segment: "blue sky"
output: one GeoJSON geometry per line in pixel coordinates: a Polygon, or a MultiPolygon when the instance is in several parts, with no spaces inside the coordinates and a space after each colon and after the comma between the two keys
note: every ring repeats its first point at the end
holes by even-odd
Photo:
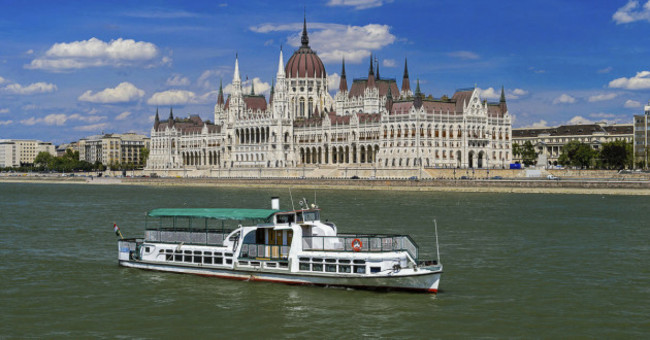
{"type": "Polygon", "coordinates": [[[439,97],[453,94],[455,89],[477,86],[488,100],[497,100],[501,85],[506,89],[509,111],[515,118],[513,127],[538,127],[580,122],[631,123],[633,114],[640,114],[650,98],[650,1],[611,0],[607,1],[544,1],[328,0],[304,2],[286,1],[18,1],[0,0],[0,138],[35,138],[60,144],[101,132],[149,132],[157,106],[165,119],[172,105],[176,116],[195,114],[211,121],[220,79],[227,91],[232,78],[235,56],[238,52],[242,77],[254,83],[256,91],[268,94],[269,84],[276,74],[279,51],[282,44],[286,62],[298,44],[305,9],[311,45],[323,60],[336,90],[343,55],[346,59],[347,78],[366,77],[370,53],[379,60],[381,76],[401,79],[406,56],[413,88],[418,77],[424,93],[439,97]]]}

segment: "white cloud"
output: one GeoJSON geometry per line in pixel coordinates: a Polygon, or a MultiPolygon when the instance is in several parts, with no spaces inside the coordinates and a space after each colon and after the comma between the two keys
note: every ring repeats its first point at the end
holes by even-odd
{"type": "MultiPolygon", "coordinates": [[[[232,73],[232,68],[227,66],[222,66],[218,68],[211,70],[205,70],[199,77],[197,81],[197,85],[207,89],[210,88],[217,88],[219,83],[217,78],[223,77],[227,75],[232,76],[231,71],[232,73]]],[[[234,60],[233,62],[233,68],[234,66],[234,60]]]]}
{"type": "Polygon", "coordinates": [[[473,52],[469,51],[453,51],[455,52],[450,52],[446,54],[449,56],[455,58],[466,60],[475,60],[480,58],[481,57],[477,54],[473,52]]]}
{"type": "MultiPolygon", "coordinates": [[[[128,66],[140,64],[148,64],[144,66],[151,66],[154,61],[159,55],[159,49],[155,44],[147,42],[120,38],[106,42],[93,37],[89,40],[75,41],[68,43],[56,43],[42,56],[36,58],[24,67],[28,69],[41,69],[51,71],[62,71],[92,67],[110,66],[117,67],[128,66]]],[[[161,60],[162,64],[169,60],[161,60]]]]}
{"type": "Polygon", "coordinates": [[[530,70],[537,74],[541,74],[546,73],[546,70],[540,69],[538,69],[534,67],[529,67],[529,71],[530,70]]]}
{"type": "Polygon", "coordinates": [[[6,80],[2,77],[0,77],[0,84],[4,83],[6,80]]]}
{"type": "Polygon", "coordinates": [[[569,120],[566,124],[569,125],[590,124],[593,124],[594,122],[594,121],[587,119],[581,116],[575,116],[569,120]]]}
{"type": "Polygon", "coordinates": [[[186,77],[181,76],[183,75],[177,74],[173,75],[167,79],[166,84],[168,86],[186,86],[190,84],[190,80],[186,77]]]}
{"type": "Polygon", "coordinates": [[[116,117],[115,120],[123,120],[127,118],[131,115],[131,113],[130,111],[126,111],[124,112],[123,112],[116,117]]]}
{"type": "Polygon", "coordinates": [[[13,123],[13,120],[7,120],[5,121],[0,121],[0,126],[3,125],[9,125],[13,123]]]}
{"type": "Polygon", "coordinates": [[[10,84],[3,88],[4,91],[12,94],[27,95],[35,94],[40,93],[47,93],[56,91],[58,89],[56,85],[50,83],[40,82],[36,82],[38,83],[33,83],[25,87],[17,83],[10,84]]]}
{"type": "MultiPolygon", "coordinates": [[[[347,63],[359,63],[369,57],[372,51],[378,50],[395,42],[396,38],[390,31],[390,25],[370,24],[363,26],[350,26],[338,24],[322,23],[310,23],[308,27],[310,40],[310,45],[317,51],[319,51],[319,56],[325,63],[330,62],[339,62],[344,56],[347,63]]],[[[266,24],[249,27],[253,32],[260,33],[266,33],[278,31],[293,31],[294,33],[288,38],[288,42],[291,46],[298,47],[301,43],[301,37],[302,23],[296,23],[292,24],[266,24]]]]}
{"type": "Polygon", "coordinates": [[[496,90],[492,87],[489,88],[484,90],[480,88],[477,88],[480,97],[486,99],[499,99],[500,97],[500,90],[496,90]]]}
{"type": "Polygon", "coordinates": [[[90,89],[77,98],[79,101],[83,101],[95,103],[122,103],[131,102],[143,97],[146,91],[139,89],[129,82],[123,82],[114,88],[107,88],[99,92],[93,94],[90,89]]]}
{"type": "Polygon", "coordinates": [[[616,116],[615,114],[607,113],[592,113],[588,116],[593,118],[600,119],[615,118],[616,116]]]}
{"type": "Polygon", "coordinates": [[[637,73],[634,77],[628,78],[623,77],[615,79],[609,82],[609,88],[620,88],[632,90],[650,89],[650,71],[642,71],[637,73]]]}
{"type": "Polygon", "coordinates": [[[80,121],[93,123],[107,118],[104,116],[83,116],[79,114],[73,114],[69,115],[63,114],[51,114],[40,118],[32,117],[19,121],[24,125],[29,125],[29,126],[38,124],[53,125],[60,126],[64,125],[67,121],[72,120],[76,120],[80,121]]]}
{"type": "Polygon", "coordinates": [[[146,102],[150,105],[171,105],[186,104],[194,102],[196,98],[196,94],[192,91],[180,90],[166,90],[168,91],[158,92],[153,94],[146,102]]]}
{"type": "Polygon", "coordinates": [[[600,69],[596,72],[603,74],[609,73],[614,69],[611,66],[610,67],[602,68],[604,69],[600,69]]]}
{"type": "Polygon", "coordinates": [[[26,51],[25,54],[30,55],[34,54],[34,50],[32,49],[30,49],[26,51]]]}
{"type": "Polygon", "coordinates": [[[573,97],[567,94],[563,94],[553,100],[553,104],[572,104],[576,102],[576,99],[573,97]]]}
{"type": "Polygon", "coordinates": [[[638,101],[631,100],[627,100],[624,104],[624,107],[627,108],[638,108],[642,107],[642,104],[638,101]]]}
{"type": "Polygon", "coordinates": [[[340,83],[340,76],[337,72],[333,74],[329,74],[327,77],[328,83],[328,88],[330,92],[334,92],[334,93],[338,92],[339,87],[340,83]]]}
{"type": "Polygon", "coordinates": [[[509,99],[518,99],[529,94],[529,91],[524,90],[522,89],[516,88],[510,92],[505,96],[509,99]]]}
{"type": "Polygon", "coordinates": [[[3,114],[8,113],[11,111],[7,108],[3,108],[1,109],[0,110],[0,114],[3,114]]]}
{"type": "Polygon", "coordinates": [[[602,94],[591,96],[588,99],[589,102],[592,102],[605,101],[613,99],[617,97],[617,94],[615,93],[609,93],[607,94],[602,94]]]}
{"type": "Polygon", "coordinates": [[[261,79],[257,77],[256,77],[251,80],[249,80],[242,82],[242,90],[244,94],[249,94],[251,90],[251,83],[254,84],[255,94],[259,95],[260,94],[268,94],[270,91],[270,87],[271,87],[270,83],[261,81],[261,79]]]}
{"type": "Polygon", "coordinates": [[[81,131],[98,131],[98,132],[104,129],[108,126],[108,123],[98,123],[100,124],[96,124],[81,126],[74,127],[74,130],[81,131]]]}
{"type": "Polygon", "coordinates": [[[650,22],[650,1],[646,2],[644,6],[639,9],[639,1],[631,0],[627,4],[620,8],[613,14],[612,19],[618,24],[624,24],[633,22],[638,21],[646,21],[650,22]]]}
{"type": "Polygon", "coordinates": [[[384,59],[382,63],[382,66],[387,67],[395,67],[396,65],[396,61],[393,59],[384,59]]]}
{"type": "Polygon", "coordinates": [[[523,128],[539,129],[548,127],[548,122],[544,120],[540,120],[539,122],[535,122],[528,126],[526,126],[523,128]]]}
{"type": "Polygon", "coordinates": [[[331,0],[326,4],[329,6],[348,6],[353,7],[357,10],[360,10],[382,6],[385,3],[389,3],[393,0],[331,0]]]}

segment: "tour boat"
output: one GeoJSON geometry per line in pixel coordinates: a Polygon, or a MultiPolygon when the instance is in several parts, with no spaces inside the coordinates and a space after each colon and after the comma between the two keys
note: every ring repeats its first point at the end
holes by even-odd
{"type": "MultiPolygon", "coordinates": [[[[197,209],[155,209],[148,212],[144,238],[118,239],[118,259],[121,266],[143,269],[252,281],[264,281],[300,285],[310,285],[385,290],[405,290],[437,293],[443,267],[438,260],[419,260],[419,248],[409,235],[339,234],[335,224],[321,219],[321,210],[314,204],[309,205],[306,199],[300,201],[300,210],[280,210],[279,198],[273,197],[270,209],[233,209],[219,208],[197,209]],[[233,230],[225,230],[224,223],[238,223],[252,222],[250,226],[237,225],[233,230]],[[149,221],[150,217],[158,219],[153,227],[149,221]]],[[[436,248],[438,243],[436,230],[436,248]]]]}

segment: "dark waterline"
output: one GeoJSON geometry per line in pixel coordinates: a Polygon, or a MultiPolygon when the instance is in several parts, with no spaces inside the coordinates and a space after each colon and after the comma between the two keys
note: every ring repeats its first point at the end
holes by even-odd
{"type": "MultiPolygon", "coordinates": [[[[288,190],[118,186],[0,183],[0,266],[1,284],[0,337],[199,338],[232,337],[350,338],[360,336],[397,338],[502,337],[641,337],[650,332],[650,270],[647,262],[650,254],[649,197],[622,196],[455,193],[318,191],[316,196],[324,217],[335,222],[341,232],[409,233],[420,245],[421,257],[434,257],[433,218],[437,218],[441,244],[441,259],[445,267],[439,295],[373,292],[236,281],[127,269],[116,266],[117,249],[111,223],[117,222],[126,236],[142,236],[146,210],[163,207],[270,207],[270,196],[280,195],[283,209],[291,206],[288,190]]],[[[313,201],[314,191],[292,191],[295,203],[303,196],[313,201]]]]}

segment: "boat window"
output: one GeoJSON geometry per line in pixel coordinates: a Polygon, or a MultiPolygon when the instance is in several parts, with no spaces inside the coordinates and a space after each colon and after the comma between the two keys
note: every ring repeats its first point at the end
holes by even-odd
{"type": "Polygon", "coordinates": [[[226,264],[230,265],[231,263],[232,265],[232,259],[226,259],[226,264]]]}
{"type": "Polygon", "coordinates": [[[325,262],[330,263],[336,263],[336,259],[325,259],[325,262]]]}
{"type": "Polygon", "coordinates": [[[322,262],[323,260],[324,259],[318,258],[312,258],[312,262],[322,262]]]}
{"type": "Polygon", "coordinates": [[[204,252],[204,255],[207,256],[212,256],[212,252],[204,252]]]}
{"type": "Polygon", "coordinates": [[[247,266],[248,265],[248,261],[239,261],[238,264],[241,265],[247,266]]]}
{"type": "Polygon", "coordinates": [[[365,264],[365,260],[354,260],[353,262],[356,264],[365,264]]]}
{"type": "Polygon", "coordinates": [[[381,268],[379,267],[370,267],[370,272],[373,273],[379,273],[381,270],[381,268]]]}
{"type": "Polygon", "coordinates": [[[146,253],[150,253],[151,252],[151,248],[147,246],[146,248],[145,246],[145,251],[146,253]]]}
{"type": "Polygon", "coordinates": [[[165,260],[168,261],[173,261],[173,254],[167,253],[165,254],[166,256],[165,260]]]}
{"type": "Polygon", "coordinates": [[[185,251],[184,254],[185,255],[184,258],[184,262],[192,262],[192,252],[190,251],[185,251]]]}
{"type": "Polygon", "coordinates": [[[267,267],[272,268],[276,268],[277,264],[278,263],[273,262],[269,262],[264,265],[267,267]]]}
{"type": "Polygon", "coordinates": [[[347,265],[340,265],[339,268],[339,272],[342,273],[351,273],[351,267],[347,265]]]}
{"type": "Polygon", "coordinates": [[[231,253],[225,253],[225,256],[231,257],[233,254],[231,253]]]}
{"type": "Polygon", "coordinates": [[[262,264],[259,262],[250,262],[251,266],[258,266],[258,267],[262,264]]]}
{"type": "Polygon", "coordinates": [[[350,260],[345,260],[341,259],[340,258],[339,263],[345,264],[349,264],[350,262],[350,260]]]}
{"type": "Polygon", "coordinates": [[[336,265],[331,264],[327,264],[325,268],[326,272],[336,272],[336,265]]]}
{"type": "Polygon", "coordinates": [[[196,263],[201,263],[202,261],[201,251],[194,251],[194,255],[193,262],[196,263]]]}
{"type": "Polygon", "coordinates": [[[283,223],[295,223],[295,215],[293,214],[280,214],[276,215],[276,220],[278,224],[283,223]]]}
{"type": "Polygon", "coordinates": [[[286,262],[280,262],[279,265],[280,268],[288,268],[288,263],[286,262]]]}
{"type": "Polygon", "coordinates": [[[354,273],[359,274],[365,274],[366,270],[365,266],[354,266],[354,273]]]}
{"type": "Polygon", "coordinates": [[[301,262],[300,262],[299,266],[299,270],[304,271],[309,271],[310,269],[310,265],[309,263],[301,262]]]}
{"type": "Polygon", "coordinates": [[[214,263],[217,264],[223,264],[223,258],[221,257],[215,257],[214,259],[214,263]]]}
{"type": "Polygon", "coordinates": [[[182,262],[183,258],[183,256],[181,252],[179,252],[174,254],[174,261],[182,262]]]}
{"type": "Polygon", "coordinates": [[[301,261],[307,261],[307,262],[311,259],[302,257],[298,259],[301,261]]]}
{"type": "Polygon", "coordinates": [[[320,219],[319,215],[319,211],[304,211],[302,212],[304,220],[305,221],[316,221],[320,219]]]}
{"type": "Polygon", "coordinates": [[[321,272],[323,271],[323,264],[321,263],[317,264],[312,264],[312,271],[316,271],[321,272]]]}
{"type": "Polygon", "coordinates": [[[203,257],[203,263],[206,264],[212,264],[213,261],[211,256],[206,255],[206,256],[203,257]]]}
{"type": "Polygon", "coordinates": [[[244,239],[243,243],[250,244],[256,243],[256,232],[249,232],[244,238],[244,239]]]}

